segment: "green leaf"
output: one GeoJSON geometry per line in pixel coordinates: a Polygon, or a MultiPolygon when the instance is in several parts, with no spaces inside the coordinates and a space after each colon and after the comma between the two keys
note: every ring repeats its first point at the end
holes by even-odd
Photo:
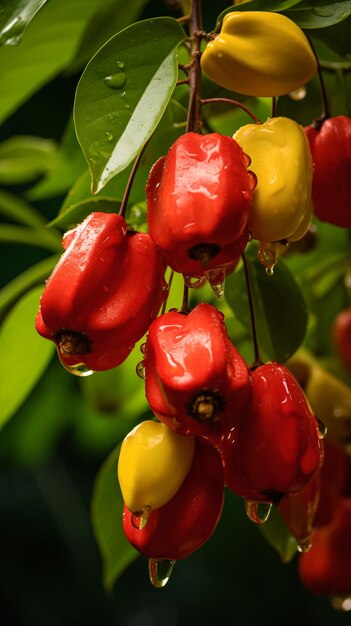
{"type": "MultiPolygon", "coordinates": [[[[350,59],[351,55],[350,37],[351,27],[351,19],[350,15],[347,19],[332,26],[325,29],[315,29],[307,34],[316,38],[328,46],[329,49],[335,52],[342,57],[350,59]]],[[[317,53],[319,60],[326,57],[325,55],[321,56],[317,53]]]]}
{"type": "Polygon", "coordinates": [[[122,525],[123,499],[119,488],[117,476],[117,463],[119,448],[116,448],[108,457],[100,469],[95,482],[92,496],[91,511],[92,523],[95,535],[101,554],[103,562],[103,579],[106,590],[111,590],[115,581],[125,568],[132,563],[138,555],[137,551],[131,547],[124,535],[122,525]]]}
{"type": "Polygon", "coordinates": [[[40,247],[55,252],[61,249],[61,238],[54,232],[50,231],[43,227],[27,227],[8,224],[0,224],[0,242],[8,243],[23,244],[40,247]]]}
{"type": "Polygon", "coordinates": [[[39,283],[43,283],[44,281],[49,275],[58,261],[59,259],[59,255],[54,255],[41,261],[29,268],[10,282],[0,290],[0,311],[2,316],[7,308],[15,302],[23,293],[39,283]]]}
{"type": "Polygon", "coordinates": [[[18,47],[4,46],[0,49],[0,64],[1,68],[0,79],[0,123],[34,93],[64,69],[74,56],[84,31],[95,12],[97,7],[97,0],[49,0],[29,24],[21,43],[18,47]]]}
{"type": "Polygon", "coordinates": [[[120,205],[121,204],[112,198],[96,197],[95,198],[91,198],[71,206],[66,209],[55,218],[49,225],[50,226],[71,227],[81,222],[92,212],[96,212],[117,213],[120,205]]]}
{"type": "Polygon", "coordinates": [[[43,288],[39,287],[27,293],[14,307],[5,319],[0,332],[0,378],[2,382],[0,390],[0,428],[9,420],[27,397],[43,373],[55,349],[53,343],[45,340],[39,336],[34,327],[35,318],[39,307],[39,301],[43,288]]]}
{"type": "Polygon", "coordinates": [[[38,137],[26,136],[14,136],[0,144],[0,184],[10,185],[28,182],[36,178],[46,172],[56,152],[56,146],[54,142],[50,140],[38,137]]]}
{"type": "MultiPolygon", "coordinates": [[[[306,304],[299,287],[290,271],[280,258],[277,264],[273,276],[267,276],[264,268],[257,258],[257,245],[251,245],[246,254],[250,279],[259,345],[265,353],[266,358],[283,363],[293,354],[303,341],[307,329],[308,315],[306,304]]],[[[241,323],[249,330],[251,330],[251,324],[244,268],[242,267],[227,278],[225,292],[226,299],[241,323]]]]}
{"type": "Polygon", "coordinates": [[[15,46],[19,44],[23,34],[29,23],[47,0],[2,0],[0,16],[0,45],[8,45],[15,46]]]}
{"type": "Polygon", "coordinates": [[[32,206],[28,204],[21,198],[4,191],[5,190],[0,189],[0,214],[14,221],[31,226],[41,226],[45,224],[45,220],[32,206]]]}
{"type": "Polygon", "coordinates": [[[268,520],[265,524],[259,526],[259,528],[267,542],[277,551],[283,563],[288,564],[297,552],[297,543],[293,536],[290,533],[287,527],[282,519],[278,510],[276,507],[273,506],[268,520]]]}
{"type": "Polygon", "coordinates": [[[228,13],[240,11],[264,11],[279,12],[284,11],[295,5],[299,4],[302,0],[251,0],[251,1],[229,7],[220,13],[217,19],[215,30],[216,32],[220,31],[221,26],[223,19],[228,13]]]}
{"type": "Polygon", "coordinates": [[[45,176],[33,187],[25,194],[27,198],[35,200],[52,197],[66,193],[79,177],[86,169],[86,161],[77,140],[72,116],[68,123],[63,136],[61,144],[54,157],[48,165],[45,176]]]}
{"type": "Polygon", "coordinates": [[[177,21],[171,18],[156,18],[134,24],[119,33],[107,42],[92,59],[84,71],[77,88],[74,112],[77,135],[89,165],[95,192],[101,190],[111,178],[123,170],[130,164],[153,133],[165,110],[175,86],[177,78],[177,46],[185,39],[185,33],[177,21]]]}
{"type": "Polygon", "coordinates": [[[284,12],[286,16],[293,20],[302,28],[311,29],[328,27],[336,24],[347,18],[351,13],[351,0],[338,1],[326,0],[304,0],[296,7],[284,12]]]}

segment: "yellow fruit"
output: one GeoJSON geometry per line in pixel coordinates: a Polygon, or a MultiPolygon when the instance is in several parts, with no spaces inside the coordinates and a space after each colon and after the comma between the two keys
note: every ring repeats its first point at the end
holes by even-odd
{"type": "Polygon", "coordinates": [[[209,78],[222,87],[240,93],[253,96],[279,96],[293,91],[306,84],[318,70],[316,60],[308,40],[301,29],[290,19],[278,13],[258,11],[234,11],[224,17],[220,34],[208,43],[201,59],[202,68],[209,78]]]}
{"type": "Polygon", "coordinates": [[[249,124],[240,128],[233,137],[251,159],[250,169],[257,175],[257,185],[253,192],[253,201],[249,228],[254,238],[263,242],[273,242],[285,240],[290,240],[294,241],[307,231],[311,217],[311,196],[313,167],[309,145],[301,126],[291,119],[284,117],[275,117],[262,124],[249,124]]]}
{"type": "Polygon", "coordinates": [[[182,484],[191,466],[193,460],[195,441],[193,437],[180,435],[159,422],[149,420],[141,423],[132,430],[126,437],[121,446],[118,464],[118,477],[124,501],[128,509],[134,513],[144,513],[162,506],[171,500],[182,484]]]}

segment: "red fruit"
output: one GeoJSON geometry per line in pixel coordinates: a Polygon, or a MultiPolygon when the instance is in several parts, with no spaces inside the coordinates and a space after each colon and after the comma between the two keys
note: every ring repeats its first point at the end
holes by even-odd
{"type": "Polygon", "coordinates": [[[63,244],[66,250],[47,282],[42,296],[36,322],[36,329],[43,336],[55,342],[59,351],[61,360],[68,368],[80,363],[93,370],[106,370],[117,366],[127,357],[136,342],[143,336],[151,322],[155,318],[166,295],[166,284],[164,280],[165,263],[149,235],[142,233],[129,233],[124,219],[117,214],[92,213],[76,228],[65,235],[63,244]]]}
{"type": "Polygon", "coordinates": [[[253,373],[252,393],[247,410],[241,417],[234,428],[221,443],[226,483],[233,492],[248,499],[278,503],[285,494],[296,493],[302,490],[319,470],[323,457],[323,443],[320,437],[317,421],[311,411],[301,388],[289,370],[276,362],[259,366],[253,373]]]}
{"type": "Polygon", "coordinates": [[[253,181],[247,170],[248,159],[234,139],[215,133],[204,135],[193,133],[185,133],[172,146],[167,156],[160,158],[151,170],[147,184],[148,224],[150,234],[156,244],[162,251],[168,263],[174,270],[190,276],[203,276],[208,270],[237,262],[248,241],[248,220],[251,207],[253,181]]]}
{"type": "Polygon", "coordinates": [[[351,307],[338,314],[334,321],[332,332],[332,337],[335,348],[346,367],[351,370],[351,307]]]}
{"type": "Polygon", "coordinates": [[[139,529],[137,521],[129,510],[124,506],[123,519],[123,528],[128,541],[140,552],[149,557],[157,559],[179,560],[189,555],[198,549],[210,538],[216,527],[220,517],[223,505],[224,483],[222,463],[218,452],[206,440],[196,440],[193,462],[189,472],[176,495],[166,505],[154,510],[148,515],[146,525],[139,529]]]}
{"type": "Polygon", "coordinates": [[[320,474],[320,496],[317,510],[314,521],[314,526],[324,526],[330,522],[338,506],[340,501],[346,493],[348,480],[350,473],[350,463],[349,458],[342,448],[326,440],[324,443],[324,459],[320,474]]]}
{"type": "Polygon", "coordinates": [[[201,303],[187,315],[179,312],[171,311],[156,319],[149,328],[146,346],[145,362],[146,397],[155,415],[168,426],[180,433],[206,436],[214,440],[221,436],[223,430],[233,425],[247,403],[251,392],[251,378],[246,364],[229,339],[224,322],[223,314],[210,304],[201,303]]]}
{"type": "Polygon", "coordinates": [[[329,525],[314,530],[312,537],[312,547],[309,552],[300,556],[298,565],[300,577],[305,586],[314,593],[326,595],[337,594],[346,595],[351,593],[351,498],[344,498],[339,504],[329,525]]]}
{"type": "Polygon", "coordinates": [[[299,492],[286,495],[282,500],[279,506],[279,510],[282,517],[291,533],[298,543],[299,549],[303,552],[309,550],[312,542],[311,536],[320,495],[320,473],[317,471],[307,485],[299,492]]]}
{"type": "Polygon", "coordinates": [[[339,116],[325,120],[320,129],[316,129],[311,126],[307,127],[305,131],[309,141],[314,163],[314,169],[312,195],[314,206],[314,212],[320,220],[342,227],[351,227],[351,212],[350,208],[351,186],[351,118],[344,116],[339,116]]]}

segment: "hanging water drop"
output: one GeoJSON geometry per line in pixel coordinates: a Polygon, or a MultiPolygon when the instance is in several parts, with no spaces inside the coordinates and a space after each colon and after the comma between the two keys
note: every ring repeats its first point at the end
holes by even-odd
{"type": "Polygon", "coordinates": [[[141,344],[140,347],[140,351],[144,356],[146,352],[146,344],[145,342],[141,344]]]}
{"type": "Polygon", "coordinates": [[[298,541],[297,546],[297,550],[301,553],[308,553],[312,546],[311,536],[309,534],[309,536],[303,539],[298,541]]]}
{"type": "Polygon", "coordinates": [[[318,429],[319,437],[320,439],[324,439],[326,437],[327,433],[327,427],[317,416],[318,429]]]}
{"type": "Polygon", "coordinates": [[[122,72],[118,72],[111,75],[105,77],[103,80],[106,86],[112,89],[121,89],[124,85],[126,81],[126,75],[122,72]]]}
{"type": "Polygon", "coordinates": [[[247,499],[245,499],[245,509],[246,513],[250,520],[257,524],[264,524],[268,520],[272,507],[272,503],[267,502],[263,502],[247,499]]]}
{"type": "Polygon", "coordinates": [[[150,512],[149,510],[145,510],[145,511],[134,513],[132,514],[131,521],[132,525],[138,530],[142,530],[146,525],[148,520],[148,516],[150,512]]]}
{"type": "Polygon", "coordinates": [[[201,287],[205,280],[205,276],[201,277],[196,277],[187,275],[183,275],[184,281],[186,286],[190,288],[196,288],[201,287]]]}
{"type": "Polygon", "coordinates": [[[277,245],[273,242],[263,242],[259,242],[258,259],[263,265],[266,269],[266,274],[271,277],[274,273],[274,268],[277,262],[277,245]]]}
{"type": "Polygon", "coordinates": [[[300,101],[304,99],[306,96],[306,92],[307,94],[306,88],[303,86],[293,91],[288,94],[291,99],[295,101],[300,101]]]}
{"type": "Polygon", "coordinates": [[[171,575],[176,561],[172,560],[164,559],[159,559],[149,558],[149,572],[150,580],[153,586],[157,588],[163,588],[167,583],[171,575]]]}
{"type": "Polygon", "coordinates": [[[145,379],[145,370],[144,361],[140,361],[137,365],[136,368],[136,372],[138,376],[142,379],[145,379]]]}
{"type": "Polygon", "coordinates": [[[225,268],[216,268],[206,272],[205,275],[212,290],[216,296],[216,297],[221,298],[224,294],[225,272],[225,268]]]}
{"type": "Polygon", "coordinates": [[[62,357],[61,359],[60,351],[57,349],[58,356],[61,363],[64,368],[65,369],[70,373],[78,377],[86,377],[91,375],[94,374],[94,371],[88,368],[85,364],[81,363],[76,364],[72,365],[69,365],[63,361],[62,357]]]}
{"type": "Polygon", "coordinates": [[[109,143],[110,142],[113,140],[113,135],[110,131],[106,131],[105,134],[106,139],[109,143]]]}

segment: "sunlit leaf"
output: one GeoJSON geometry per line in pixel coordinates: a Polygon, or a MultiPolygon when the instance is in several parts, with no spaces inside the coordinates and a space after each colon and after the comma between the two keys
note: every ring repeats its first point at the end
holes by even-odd
{"type": "Polygon", "coordinates": [[[119,33],[103,46],[90,62],[83,74],[77,88],[74,113],[77,135],[88,162],[92,177],[94,192],[99,191],[112,178],[128,166],[153,133],[165,110],[177,81],[177,47],[185,37],[185,33],[177,21],[171,18],[158,18],[134,24],[119,33]]]}
{"type": "Polygon", "coordinates": [[[119,488],[117,476],[117,463],[119,448],[117,448],[108,457],[100,469],[95,482],[92,497],[91,510],[92,522],[95,535],[101,554],[103,562],[103,578],[105,589],[111,590],[115,581],[123,571],[139,554],[131,547],[124,535],[122,525],[123,499],[119,488]]]}
{"type": "Polygon", "coordinates": [[[0,387],[0,428],[7,422],[21,405],[37,382],[45,369],[54,351],[53,343],[45,340],[39,336],[34,327],[34,322],[39,306],[39,301],[43,288],[39,287],[28,292],[14,307],[5,319],[0,330],[0,379],[2,383],[0,387]]]}
{"type": "Polygon", "coordinates": [[[14,136],[0,143],[0,183],[7,185],[22,183],[30,181],[45,173],[50,166],[50,164],[55,155],[56,150],[56,146],[54,142],[50,140],[38,137],[26,136],[14,136]]]}
{"type": "Polygon", "coordinates": [[[15,46],[19,44],[23,34],[29,23],[47,0],[2,0],[0,16],[0,45],[8,45],[15,46]]]}
{"type": "MultiPolygon", "coordinates": [[[[293,354],[303,341],[307,327],[308,316],[306,304],[300,289],[290,271],[280,258],[277,264],[273,276],[268,276],[264,268],[257,258],[257,245],[251,245],[247,254],[247,258],[259,344],[268,358],[283,363],[293,354]]],[[[225,292],[226,299],[241,323],[249,330],[251,330],[251,323],[244,268],[242,267],[227,278],[225,292]]]]}

